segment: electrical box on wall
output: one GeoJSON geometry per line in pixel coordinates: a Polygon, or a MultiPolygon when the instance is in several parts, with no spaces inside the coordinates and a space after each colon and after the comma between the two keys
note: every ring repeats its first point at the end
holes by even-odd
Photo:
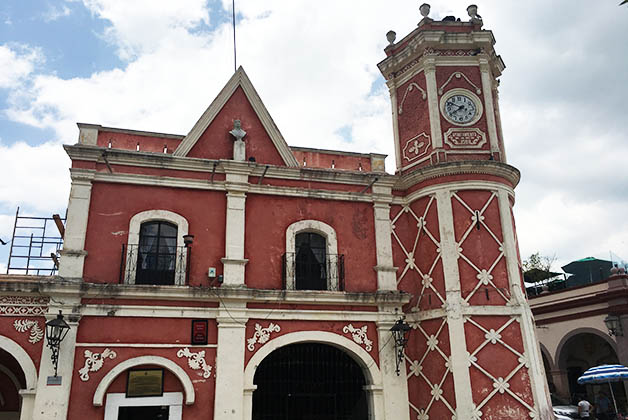
{"type": "Polygon", "coordinates": [[[211,278],[215,278],[216,276],[216,268],[214,267],[209,267],[208,272],[208,277],[211,278]]]}

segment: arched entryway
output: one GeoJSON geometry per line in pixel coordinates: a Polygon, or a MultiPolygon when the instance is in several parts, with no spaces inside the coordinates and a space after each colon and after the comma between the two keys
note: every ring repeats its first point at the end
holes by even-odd
{"type": "Polygon", "coordinates": [[[0,349],[0,419],[5,420],[20,420],[21,400],[19,391],[26,388],[25,376],[17,361],[6,351],[0,349]]]}
{"type": "Polygon", "coordinates": [[[5,420],[32,419],[32,414],[37,378],[36,369],[30,357],[20,345],[7,337],[0,336],[0,419],[5,420]]]}
{"type": "MultiPolygon", "coordinates": [[[[592,332],[579,332],[568,337],[559,345],[558,364],[563,379],[563,383],[567,385],[561,390],[565,397],[569,397],[573,401],[577,395],[585,395],[590,401],[594,401],[595,395],[600,389],[599,387],[595,388],[590,385],[586,386],[577,384],[577,378],[581,376],[584,371],[592,367],[607,364],[614,364],[618,363],[618,358],[616,352],[611,343],[606,336],[592,332]]],[[[624,399],[625,393],[623,383],[613,383],[613,389],[615,394],[618,398],[618,403],[622,405],[626,404],[624,399]]]]}
{"type": "Polygon", "coordinates": [[[365,389],[366,383],[362,368],[346,353],[334,346],[318,343],[298,343],[282,347],[274,351],[259,364],[254,377],[254,384],[258,387],[253,395],[253,420],[365,420],[369,419],[367,397],[365,389]]]}

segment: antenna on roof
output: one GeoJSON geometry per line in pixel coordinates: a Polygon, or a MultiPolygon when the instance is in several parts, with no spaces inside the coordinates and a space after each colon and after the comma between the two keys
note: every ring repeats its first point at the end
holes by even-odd
{"type": "Polygon", "coordinates": [[[235,9],[235,0],[232,0],[232,13],[233,33],[233,37],[234,57],[234,72],[237,71],[236,49],[236,30],[235,9]]]}

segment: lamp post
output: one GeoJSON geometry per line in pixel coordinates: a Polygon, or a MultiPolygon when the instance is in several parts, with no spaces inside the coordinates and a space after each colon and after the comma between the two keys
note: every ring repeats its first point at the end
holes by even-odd
{"type": "Polygon", "coordinates": [[[390,330],[393,336],[395,348],[396,358],[396,373],[398,377],[400,374],[400,366],[401,362],[404,358],[404,350],[407,345],[408,341],[407,337],[409,332],[411,328],[401,317],[391,328],[390,330]]]}
{"type": "Polygon", "coordinates": [[[610,336],[623,336],[623,329],[621,323],[620,316],[613,314],[609,314],[604,320],[610,336]]]}
{"type": "Polygon", "coordinates": [[[66,336],[69,331],[70,327],[63,319],[62,311],[60,310],[56,318],[46,322],[46,334],[47,346],[52,350],[51,358],[55,372],[54,377],[57,377],[59,353],[60,344],[66,336]]]}

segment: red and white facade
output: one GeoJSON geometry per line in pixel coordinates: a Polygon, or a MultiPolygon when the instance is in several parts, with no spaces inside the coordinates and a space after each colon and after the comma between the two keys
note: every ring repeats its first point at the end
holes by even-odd
{"type": "Polygon", "coordinates": [[[247,420],[255,417],[256,368],[277,349],[297,343],[322,343],[344,351],[362,368],[369,419],[553,419],[533,321],[523,288],[512,208],[519,171],[506,164],[498,106],[497,79],[505,65],[493,50],[494,38],[475,17],[470,22],[434,21],[426,17],[412,33],[385,48],[387,58],[378,64],[391,93],[397,171],[393,176],[384,172],[384,156],[289,147],[242,68],[237,71],[185,137],[80,124],[79,142],[65,147],[72,161],[72,183],[59,277],[0,276],[0,393],[22,397],[11,402],[12,413],[0,418],[43,419],[118,419],[118,407],[133,405],[170,406],[169,419],[247,420]],[[176,227],[177,255],[174,281],[170,285],[137,284],[138,257],[131,252],[140,244],[142,225],[156,220],[176,227]],[[314,233],[324,239],[324,254],[339,258],[327,266],[327,290],[302,290],[286,256],[295,255],[299,233],[314,233]],[[140,367],[164,368],[162,397],[126,398],[127,371],[140,367]],[[46,384],[54,369],[41,330],[61,309],[71,326],[58,355],[61,385],[46,384]],[[403,315],[411,327],[400,376],[395,373],[396,354],[389,329],[403,315]],[[191,345],[191,321],[208,320],[208,344],[191,345]],[[186,249],[182,235],[194,235],[194,243],[186,249]],[[237,135],[236,119],[246,135],[237,135]]]}

